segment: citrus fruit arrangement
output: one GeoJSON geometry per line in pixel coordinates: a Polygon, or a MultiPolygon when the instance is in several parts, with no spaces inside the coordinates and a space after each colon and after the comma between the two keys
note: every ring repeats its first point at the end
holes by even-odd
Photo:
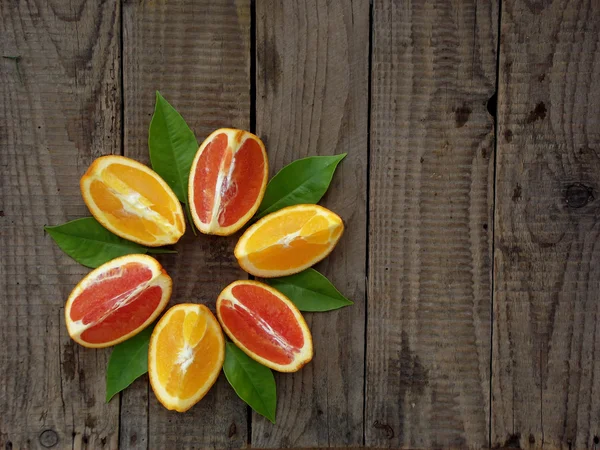
{"type": "Polygon", "coordinates": [[[124,156],[110,155],[96,159],[81,178],[81,194],[92,216],[45,229],[65,253],[93,270],[80,281],[68,297],[64,310],[67,330],[71,338],[83,346],[93,348],[114,347],[107,370],[107,401],[147,371],[156,398],[168,409],[183,412],[195,405],[213,386],[222,370],[237,394],[263,416],[275,423],[276,389],[272,371],[297,372],[314,357],[312,335],[301,311],[327,311],[352,304],[322,275],[310,267],[330,255],[345,230],[340,216],[317,203],[327,190],[337,166],[345,155],[307,158],[293,162],[268,181],[269,166],[267,152],[261,139],[248,131],[224,128],[212,132],[200,146],[182,117],[158,92],[155,110],[150,126],[149,143],[152,168],[124,156]],[[214,315],[207,305],[193,303],[175,304],[164,313],[176,282],[152,255],[176,251],[162,246],[176,244],[186,231],[186,213],[191,231],[228,237],[249,225],[238,239],[233,255],[242,269],[258,279],[238,280],[223,288],[215,303],[214,315]]]}

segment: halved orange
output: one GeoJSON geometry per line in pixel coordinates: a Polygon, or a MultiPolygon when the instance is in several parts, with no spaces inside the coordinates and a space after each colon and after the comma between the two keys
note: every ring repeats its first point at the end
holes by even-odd
{"type": "Polygon", "coordinates": [[[240,349],[253,359],[266,366],[280,372],[295,372],[311,360],[313,355],[312,336],[304,319],[297,307],[283,294],[267,285],[256,281],[245,280],[233,282],[223,290],[217,299],[217,314],[224,331],[240,349]]]}
{"type": "Polygon", "coordinates": [[[247,131],[223,128],[215,131],[202,143],[193,161],[189,178],[189,200],[192,216],[197,229],[206,234],[231,235],[241,228],[255,213],[263,199],[268,177],[268,161],[264,145],[258,137],[247,131]]]}
{"type": "Polygon", "coordinates": [[[117,235],[129,240],[148,246],[160,246],[176,243],[185,231],[185,223],[181,204],[171,189],[159,175],[146,166],[132,159],[116,155],[108,155],[96,159],[81,178],[80,185],[84,201],[95,218],[106,228],[117,235]]]}
{"type": "Polygon", "coordinates": [[[119,257],[100,266],[83,278],[70,294],[65,307],[65,319],[68,332],[72,339],[86,347],[98,348],[112,346],[133,336],[149,325],[163,311],[169,300],[172,290],[172,281],[158,262],[152,257],[140,253],[119,257]]]}
{"type": "Polygon", "coordinates": [[[223,365],[225,354],[225,340],[220,326],[216,318],[206,306],[198,304],[179,304],[169,309],[157,324],[150,338],[148,360],[148,368],[151,385],[157,398],[167,409],[182,412],[186,411],[199,401],[210,389],[216,381],[223,365]]]}
{"type": "Polygon", "coordinates": [[[338,215],[327,209],[318,205],[298,205],[287,207],[266,216],[246,230],[237,243],[234,253],[241,267],[250,274],[264,278],[284,276],[300,272],[325,258],[333,249],[339,240],[344,230],[343,221],[338,215]]]}

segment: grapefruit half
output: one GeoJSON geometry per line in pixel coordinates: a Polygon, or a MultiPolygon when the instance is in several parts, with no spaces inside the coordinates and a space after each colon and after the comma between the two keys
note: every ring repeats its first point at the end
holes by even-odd
{"type": "Polygon", "coordinates": [[[65,317],[68,333],[73,340],[86,347],[97,348],[108,347],[124,341],[142,330],[155,320],[168,303],[172,290],[172,281],[155,258],[141,254],[134,254],[117,258],[102,265],[83,278],[70,294],[65,307],[65,317]]]}
{"type": "Polygon", "coordinates": [[[268,177],[268,161],[264,145],[258,137],[247,131],[223,128],[215,131],[202,143],[193,161],[189,178],[189,202],[194,224],[204,234],[231,235],[241,228],[255,213],[263,199],[268,177]]]}
{"type": "Polygon", "coordinates": [[[217,299],[217,315],[225,333],[233,340],[238,347],[254,360],[274,370],[281,372],[295,372],[311,360],[313,355],[312,336],[304,319],[300,312],[288,298],[278,291],[263,283],[249,280],[243,280],[232,283],[223,290],[217,299]]]}

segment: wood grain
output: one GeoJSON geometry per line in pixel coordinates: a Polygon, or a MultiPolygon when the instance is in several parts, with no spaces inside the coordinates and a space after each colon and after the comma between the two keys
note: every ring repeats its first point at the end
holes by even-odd
{"type": "MultiPolygon", "coordinates": [[[[212,0],[180,0],[168,2],[138,1],[124,4],[123,41],[125,155],[148,163],[148,131],[157,89],[181,113],[200,141],[216,128],[225,127],[249,129],[250,121],[250,3],[246,0],[227,2],[212,0]]],[[[222,376],[202,402],[183,415],[168,411],[157,401],[152,391],[147,389],[147,381],[137,383],[137,388],[124,391],[123,399],[124,408],[121,415],[121,448],[217,448],[246,446],[247,440],[247,408],[222,376]]],[[[164,257],[160,260],[174,280],[174,291],[171,303],[194,302],[208,304],[213,310],[218,293],[230,282],[247,276],[237,266],[232,252],[237,238],[194,236],[189,230],[176,247],[178,254],[164,257]]]]}
{"type": "Polygon", "coordinates": [[[273,173],[293,160],[311,155],[329,155],[347,152],[347,156],[338,169],[329,192],[321,203],[341,215],[346,225],[346,233],[330,257],[317,267],[346,295],[355,301],[354,305],[334,312],[305,314],[313,335],[315,358],[298,373],[277,375],[278,394],[277,425],[273,425],[257,414],[252,415],[252,447],[361,446],[363,439],[363,421],[366,229],[369,7],[366,0],[330,2],[305,0],[296,2],[261,1],[256,3],[256,33],[257,67],[256,80],[257,134],[264,140],[273,173]]]}
{"type": "Polygon", "coordinates": [[[485,106],[495,90],[497,3],[486,1],[411,1],[375,0],[373,15],[370,204],[366,412],[365,425],[366,445],[411,448],[480,448],[488,445],[491,284],[491,253],[494,123],[485,106]]]}
{"type": "Polygon", "coordinates": [[[512,444],[529,449],[588,449],[597,447],[600,422],[600,410],[597,400],[600,390],[600,301],[598,280],[600,276],[600,205],[598,201],[600,182],[600,3],[593,1],[565,1],[543,2],[505,0],[502,7],[502,35],[500,57],[495,255],[494,339],[492,423],[492,445],[512,444]]]}
{"type": "Polygon", "coordinates": [[[95,2],[74,1],[24,2],[1,1],[0,6],[0,177],[0,338],[0,445],[3,449],[55,447],[60,448],[116,448],[118,438],[118,402],[104,403],[104,377],[108,351],[83,348],[69,339],[64,321],[64,303],[71,290],[88,270],[63,254],[43,230],[44,225],[54,225],[89,214],[79,193],[79,178],[93,159],[102,154],[120,152],[120,82],[118,74],[119,40],[119,5],[117,1],[95,2]]]}

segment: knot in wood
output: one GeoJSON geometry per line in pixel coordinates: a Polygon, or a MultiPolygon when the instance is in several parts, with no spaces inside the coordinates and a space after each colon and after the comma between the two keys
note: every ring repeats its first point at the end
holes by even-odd
{"type": "Polygon", "coordinates": [[[236,435],[237,429],[235,422],[232,422],[229,428],[228,433],[228,437],[231,438],[236,435]]]}
{"type": "Polygon", "coordinates": [[[375,420],[372,426],[378,429],[384,430],[388,439],[392,439],[393,438],[395,434],[393,429],[390,425],[386,423],[382,423],[378,420],[375,420]]]}
{"type": "Polygon", "coordinates": [[[58,435],[54,430],[48,429],[42,432],[39,437],[39,441],[42,446],[46,448],[50,448],[56,446],[58,442],[58,435]]]}
{"type": "Polygon", "coordinates": [[[590,202],[594,200],[593,190],[592,188],[581,183],[575,183],[570,185],[566,187],[565,200],[566,204],[571,208],[580,208],[586,206],[590,202]]]}

